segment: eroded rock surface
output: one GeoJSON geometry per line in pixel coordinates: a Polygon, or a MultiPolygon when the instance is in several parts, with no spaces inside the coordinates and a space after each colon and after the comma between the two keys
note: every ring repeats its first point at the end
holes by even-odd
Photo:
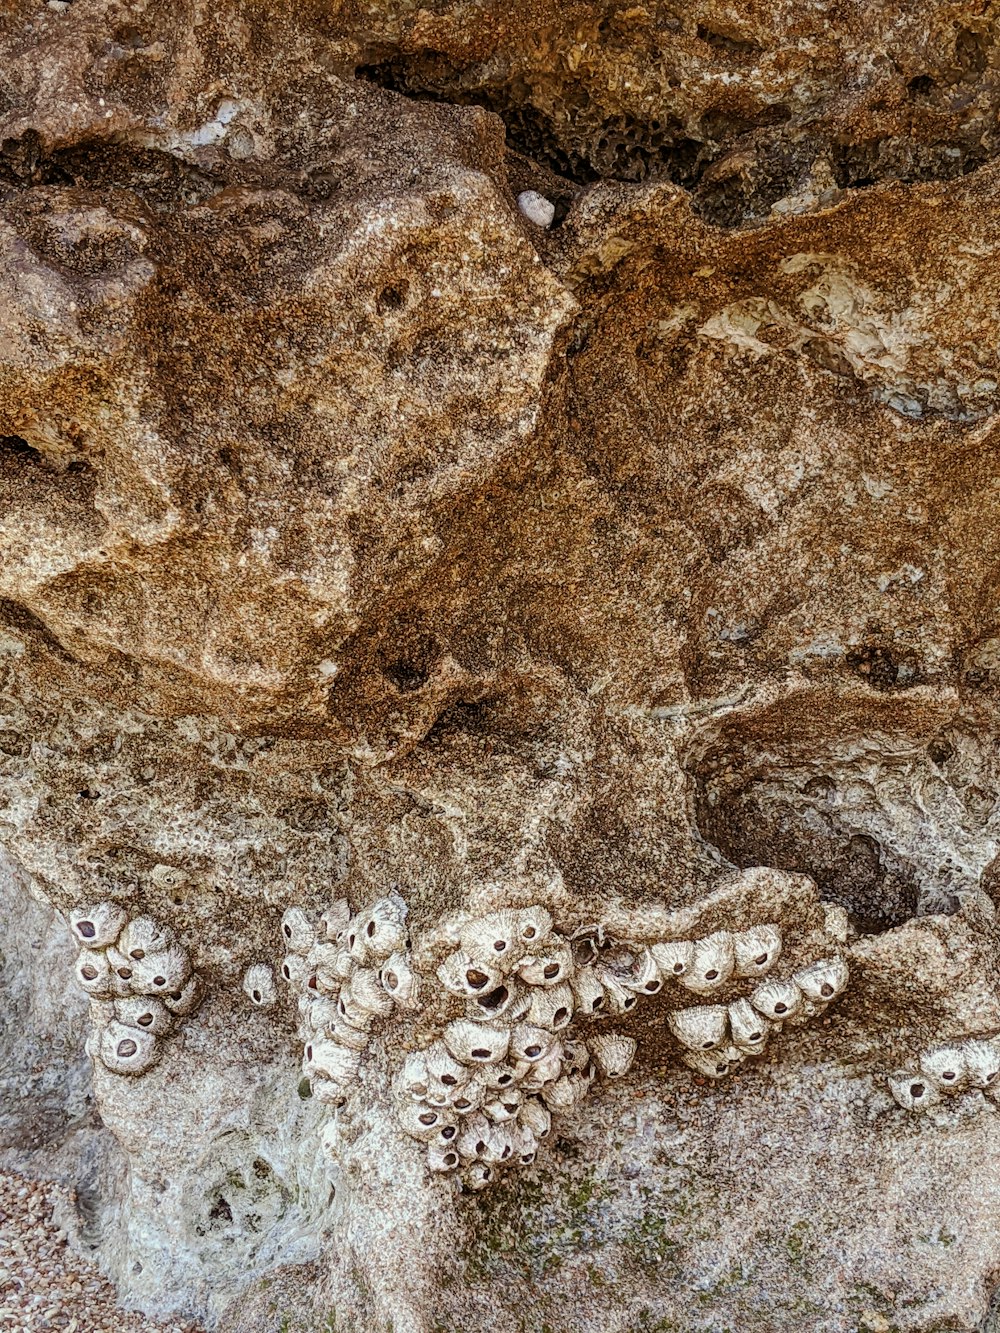
{"type": "Polygon", "coordinates": [[[500,4],[148,4],[16,0],[0,20],[0,886],[7,929],[0,944],[0,1166],[76,1190],[61,1223],[135,1308],[237,1333],[281,1329],[545,1332],[972,1330],[988,1320],[1000,1269],[1000,1175],[992,1043],[1000,1032],[1000,937],[997,924],[1000,497],[997,487],[1000,28],[990,5],[500,4]],[[501,965],[477,923],[522,929],[528,912],[544,929],[501,965]],[[757,977],[734,945],[766,927],[782,940],[757,977]],[[696,941],[703,978],[695,992],[668,969],[696,941]],[[382,945],[365,935],[373,906],[401,913],[382,945]],[[456,1146],[421,1121],[436,1088],[456,1146]],[[100,907],[117,923],[106,940],[78,932],[100,907]],[[441,1072],[470,1089],[467,1121],[441,1072]],[[424,1088],[409,1055],[434,1065],[424,1088]]]}

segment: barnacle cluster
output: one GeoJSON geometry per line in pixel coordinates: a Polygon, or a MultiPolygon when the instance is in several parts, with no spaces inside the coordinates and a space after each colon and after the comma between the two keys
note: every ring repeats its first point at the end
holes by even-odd
{"type": "Polygon", "coordinates": [[[192,969],[190,957],[171,929],[145,914],[130,918],[124,907],[107,901],[70,912],[70,928],[81,949],[74,969],[79,984],[91,998],[91,1010],[99,1031],[91,1050],[112,1073],[138,1076],[155,1066],[162,1053],[162,1039],[170,1033],[176,1019],[187,1016],[197,1008],[203,991],[200,979],[192,969]]]}
{"type": "Polygon", "coordinates": [[[889,1089],[896,1102],[906,1110],[921,1112],[939,1104],[941,1098],[975,1088],[995,1099],[1000,1095],[1000,1034],[994,1033],[932,1048],[919,1055],[916,1070],[901,1070],[889,1077],[889,1089]]]}
{"type": "MultiPolygon", "coordinates": [[[[303,1072],[309,1077],[314,1097],[324,1103],[338,1107],[359,1075],[362,1054],[369,1046],[375,1021],[388,1018],[398,1006],[405,1009],[415,1004],[417,987],[410,961],[405,921],[408,908],[398,895],[377,900],[369,909],[352,916],[346,899],[336,900],[315,925],[300,907],[289,908],[282,917],[281,930],[286,949],[281,975],[296,990],[299,1020],[298,1034],[303,1043],[303,1072]]],[[[265,994],[251,979],[250,992],[253,1003],[253,989],[265,994]]]]}

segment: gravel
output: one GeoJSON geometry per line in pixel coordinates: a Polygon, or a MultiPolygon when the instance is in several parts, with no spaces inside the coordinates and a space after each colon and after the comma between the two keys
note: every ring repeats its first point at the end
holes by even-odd
{"type": "Polygon", "coordinates": [[[50,1182],[37,1182],[0,1171],[0,1328],[6,1333],[42,1333],[46,1330],[60,1330],[64,1333],[204,1333],[197,1324],[172,1320],[158,1321],[140,1313],[122,1310],[114,1288],[92,1263],[74,1253],[53,1220],[53,1203],[72,1199],[70,1191],[50,1182]]]}

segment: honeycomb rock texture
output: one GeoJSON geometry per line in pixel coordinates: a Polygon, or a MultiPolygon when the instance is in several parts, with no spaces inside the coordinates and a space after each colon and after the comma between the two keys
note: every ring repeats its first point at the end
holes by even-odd
{"type": "MultiPolygon", "coordinates": [[[[1000,1027],[1000,10],[992,3],[533,0],[217,0],[8,0],[0,21],[0,1170],[59,1184],[63,1229],[134,1311],[229,1333],[655,1333],[936,1333],[1000,1327],[1000,1108],[986,1074],[915,1116],[891,1093],[937,1050],[992,1050],[1000,1027]],[[605,981],[532,1001],[531,1025],[607,993],[634,1064],[605,1083],[570,1039],[553,1063],[569,1072],[551,1125],[514,1171],[427,1169],[446,1153],[399,1131],[400,1071],[465,1012],[436,977],[479,919],[547,911],[563,961],[605,981]],[[683,1062],[670,1028],[672,982],[631,1009],[628,966],[768,925],[786,941],[773,981],[830,958],[851,982],[832,1005],[707,1078],[683,1062]],[[148,1067],[129,1077],[96,1059],[101,1032],[137,1020],[113,979],[134,966],[107,937],[107,986],[83,993],[70,921],[92,907],[163,931],[198,987],[148,1067]],[[386,899],[401,906],[389,955],[340,937],[386,899]],[[303,1030],[336,1044],[350,1084],[303,1074],[303,1030]],[[286,954],[283,920],[309,937],[286,954]]],[[[524,995],[475,957],[470,962],[506,1006],[524,995]]],[[[499,1107],[499,1072],[476,1074],[478,1105],[499,1107]]],[[[749,983],[717,1000],[749,1020],[749,983]]]]}

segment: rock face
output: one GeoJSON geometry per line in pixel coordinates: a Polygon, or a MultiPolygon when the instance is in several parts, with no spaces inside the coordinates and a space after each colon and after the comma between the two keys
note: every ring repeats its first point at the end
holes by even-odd
{"type": "Polygon", "coordinates": [[[134,1308],[235,1333],[280,1329],[590,1333],[740,1329],[774,1333],[988,1329],[1000,1265],[1000,929],[995,912],[1000,821],[1000,494],[995,477],[1000,376],[1000,18],[983,5],[478,3],[140,4],[12,0],[0,22],[0,763],[1,1167],[75,1188],[76,1212],[61,1221],[134,1308]]]}

